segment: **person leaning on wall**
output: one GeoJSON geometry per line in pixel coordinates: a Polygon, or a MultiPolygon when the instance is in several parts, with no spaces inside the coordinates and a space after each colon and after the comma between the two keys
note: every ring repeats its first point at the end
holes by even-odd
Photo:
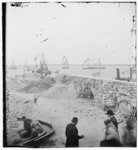
{"type": "Polygon", "coordinates": [[[113,115],[115,115],[113,111],[112,110],[108,110],[106,114],[114,125],[117,129],[118,131],[118,123],[116,117],[113,115]]]}
{"type": "Polygon", "coordinates": [[[122,147],[122,145],[120,141],[120,136],[119,138],[118,130],[109,118],[108,120],[104,121],[105,127],[106,132],[105,130],[105,136],[103,140],[100,142],[100,146],[103,147],[122,147]]]}

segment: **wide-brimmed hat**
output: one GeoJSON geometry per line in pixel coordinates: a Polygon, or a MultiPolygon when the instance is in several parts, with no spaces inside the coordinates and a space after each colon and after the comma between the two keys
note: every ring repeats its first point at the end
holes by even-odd
{"type": "Polygon", "coordinates": [[[112,110],[108,110],[106,114],[109,115],[114,115],[114,112],[112,110]]]}
{"type": "Polygon", "coordinates": [[[72,120],[72,122],[78,122],[78,118],[77,117],[73,117],[72,120]]]}

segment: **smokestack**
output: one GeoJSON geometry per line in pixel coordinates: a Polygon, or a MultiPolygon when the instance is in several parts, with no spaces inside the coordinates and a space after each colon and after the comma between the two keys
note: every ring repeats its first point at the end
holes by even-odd
{"type": "Polygon", "coordinates": [[[132,66],[130,69],[130,80],[132,80],[132,66]]]}
{"type": "Polygon", "coordinates": [[[116,69],[117,73],[117,78],[115,79],[120,79],[120,72],[119,68],[116,69]]]}

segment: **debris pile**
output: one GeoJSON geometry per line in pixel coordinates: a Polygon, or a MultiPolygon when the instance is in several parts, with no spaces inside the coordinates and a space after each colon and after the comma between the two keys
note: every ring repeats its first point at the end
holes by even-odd
{"type": "Polygon", "coordinates": [[[57,76],[56,79],[58,83],[61,83],[67,85],[71,83],[72,83],[72,77],[64,74],[61,74],[57,76]]]}
{"type": "Polygon", "coordinates": [[[83,98],[92,99],[93,100],[94,99],[94,95],[92,89],[91,83],[87,82],[82,82],[80,89],[78,93],[78,97],[83,98]]]}

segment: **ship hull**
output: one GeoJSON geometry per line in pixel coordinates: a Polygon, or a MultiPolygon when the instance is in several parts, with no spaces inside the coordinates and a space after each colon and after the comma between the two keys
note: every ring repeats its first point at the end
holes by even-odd
{"type": "Polygon", "coordinates": [[[105,67],[84,67],[81,69],[105,69],[105,67]]]}
{"type": "Polygon", "coordinates": [[[69,67],[62,67],[62,69],[69,69],[69,67]]]}

